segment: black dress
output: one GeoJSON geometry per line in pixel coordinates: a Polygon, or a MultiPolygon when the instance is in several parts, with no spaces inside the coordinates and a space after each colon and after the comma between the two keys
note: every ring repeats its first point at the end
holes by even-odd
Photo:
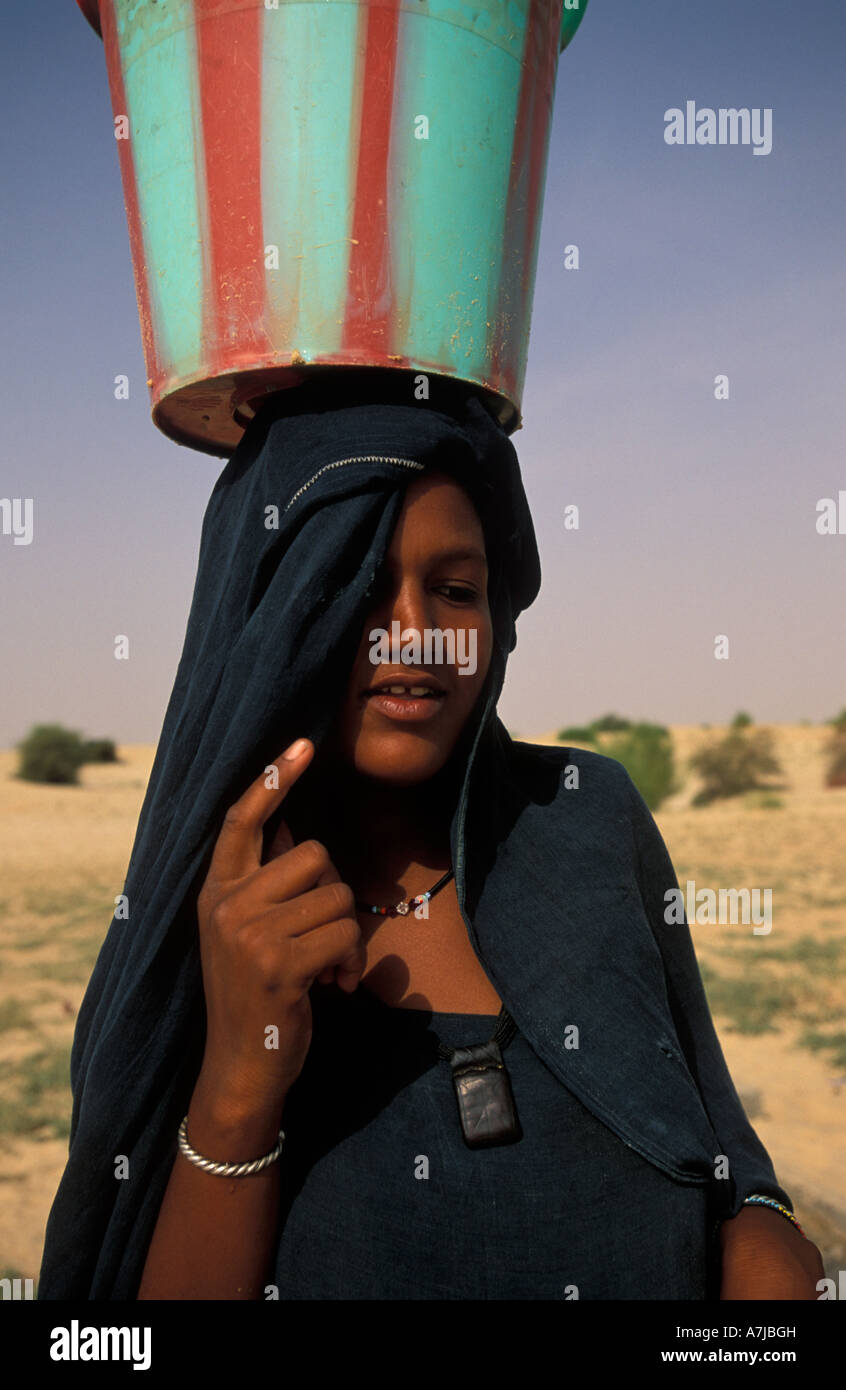
{"type": "Polygon", "coordinates": [[[519,1031],[503,1050],[522,1130],[519,1142],[475,1150],[464,1143],[448,1062],[436,1055],[438,1037],[448,1046],[488,1041],[497,1017],[389,1008],[361,986],[353,995],[313,989],[314,1034],[306,1065],[288,1097],[283,1118],[286,1140],[281,1160],[282,1203],[275,1280],[280,1300],[706,1299],[714,1271],[706,1183],[682,1183],[665,1174],[599,1121],[541,1062],[519,1031]]]}

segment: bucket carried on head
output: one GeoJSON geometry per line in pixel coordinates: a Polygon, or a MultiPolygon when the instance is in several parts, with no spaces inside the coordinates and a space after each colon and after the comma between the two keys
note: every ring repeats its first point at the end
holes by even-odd
{"type": "Polygon", "coordinates": [[[409,400],[417,377],[437,374],[473,384],[508,432],[519,427],[558,56],[579,25],[587,0],[77,0],[104,41],[153,416],[159,429],[180,443],[218,455],[230,455],[263,397],[341,367],[392,369],[410,374],[409,400]]]}

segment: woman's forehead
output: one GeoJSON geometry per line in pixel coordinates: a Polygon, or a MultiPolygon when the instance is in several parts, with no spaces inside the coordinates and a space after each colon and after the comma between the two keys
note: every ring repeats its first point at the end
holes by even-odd
{"type": "Polygon", "coordinates": [[[458,479],[443,471],[427,472],[410,480],[406,488],[403,511],[413,510],[417,513],[442,513],[454,519],[456,523],[466,527],[475,526],[481,534],[482,525],[476,504],[470,491],[458,479]]]}
{"type": "Polygon", "coordinates": [[[439,548],[467,552],[466,558],[485,558],[486,545],[483,527],[472,498],[456,480],[444,474],[433,475],[414,479],[407,487],[403,505],[392,540],[392,548],[408,547],[410,542],[425,542],[428,546],[437,538],[439,548]]]}

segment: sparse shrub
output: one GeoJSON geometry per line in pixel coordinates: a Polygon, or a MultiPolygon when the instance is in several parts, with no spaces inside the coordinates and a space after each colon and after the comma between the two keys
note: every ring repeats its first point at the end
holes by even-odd
{"type": "Polygon", "coordinates": [[[841,734],[846,735],[846,707],[844,707],[839,714],[828,722],[834,730],[836,734],[841,734]]]}
{"type": "Polygon", "coordinates": [[[745,794],[744,799],[747,804],[754,809],[784,809],[784,800],[771,791],[754,791],[745,794]]]}
{"type": "Polygon", "coordinates": [[[789,986],[757,973],[754,978],[721,976],[710,970],[702,977],[711,1012],[730,1019],[729,1031],[750,1035],[758,1035],[768,1032],[778,1031],[776,1022],[778,1015],[790,1010],[795,1004],[789,986]]]}
{"type": "Polygon", "coordinates": [[[78,769],[84,760],[82,741],[78,733],[55,724],[34,726],[24,740],[17,745],[19,756],[17,777],[34,782],[60,784],[76,784],[78,780],[78,769]]]}
{"type": "Polygon", "coordinates": [[[114,741],[107,739],[84,740],[82,747],[83,753],[83,761],[87,763],[106,763],[118,761],[114,741]]]}
{"type": "Polygon", "coordinates": [[[632,722],[613,713],[609,713],[594,721],[591,726],[595,732],[624,732],[632,730],[633,727],[632,722]]]}
{"type": "Polygon", "coordinates": [[[826,747],[827,759],[825,781],[826,788],[846,786],[846,730],[841,733],[835,732],[826,747]]]}
{"type": "Polygon", "coordinates": [[[701,750],[690,761],[690,768],[702,777],[704,784],[693,800],[693,805],[705,805],[717,799],[733,797],[749,791],[770,791],[774,785],[763,779],[782,774],[782,769],[775,755],[772,736],[768,730],[761,729],[752,734],[739,727],[731,730],[720,742],[701,750]]]}
{"type": "Polygon", "coordinates": [[[572,741],[579,742],[588,742],[595,743],[595,736],[593,726],[569,726],[559,731],[557,735],[557,739],[562,742],[572,741]]]}
{"type": "Polygon", "coordinates": [[[753,725],[754,721],[751,715],[744,711],[739,711],[735,716],[730,727],[733,729],[742,729],[747,728],[753,725]]]}
{"type": "Polygon", "coordinates": [[[832,1052],[831,1065],[838,1068],[846,1068],[846,1032],[840,1031],[832,1034],[828,1034],[814,1030],[806,1030],[799,1039],[799,1045],[814,1051],[826,1050],[832,1052]]]}
{"type": "Polygon", "coordinates": [[[642,722],[631,726],[626,732],[619,734],[605,745],[603,751],[623,764],[650,809],[656,810],[666,797],[678,789],[672,744],[669,732],[664,726],[642,722]]]}

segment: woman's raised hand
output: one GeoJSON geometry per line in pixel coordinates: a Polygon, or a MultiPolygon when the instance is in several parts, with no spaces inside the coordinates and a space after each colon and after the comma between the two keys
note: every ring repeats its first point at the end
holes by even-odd
{"type": "Polygon", "coordinates": [[[328,983],[334,978],[349,993],[356,988],[365,967],[365,953],[352,890],[341,881],[324,846],[314,839],[295,845],[284,821],[278,827],[267,864],[262,862],[264,824],[311,762],[315,745],[299,739],[277,759],[278,787],[267,787],[270,776],[266,770],[227,811],[197,904],[203,982],[207,1014],[207,1040],[197,1089],[233,1117],[280,1111],[287,1093],[304,1067],[313,1034],[309,989],[316,978],[328,983]]]}

